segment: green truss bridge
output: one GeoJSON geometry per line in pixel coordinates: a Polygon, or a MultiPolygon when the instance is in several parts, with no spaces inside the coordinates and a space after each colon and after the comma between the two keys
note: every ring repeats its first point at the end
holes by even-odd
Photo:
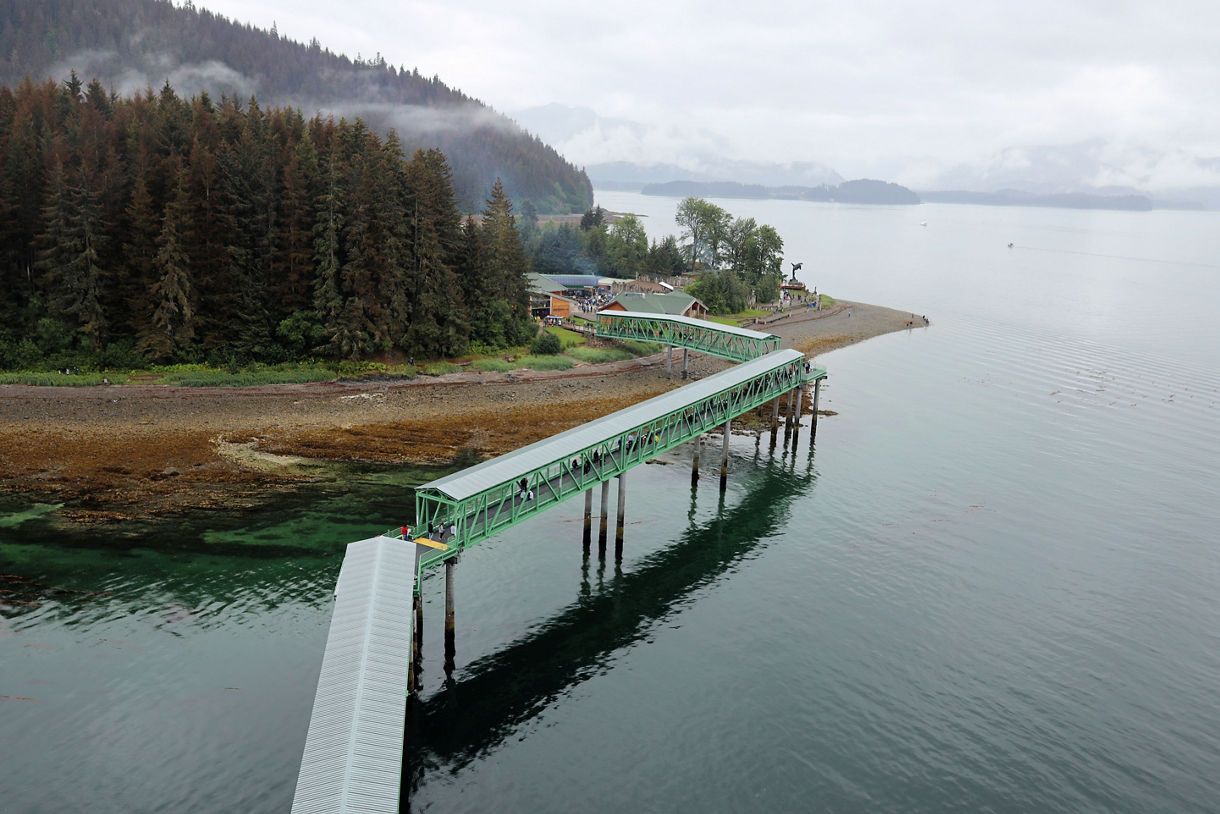
{"type": "Polygon", "coordinates": [[[434,565],[577,494],[601,485],[658,455],[723,427],[732,419],[769,402],[776,402],[803,385],[826,377],[826,370],[810,366],[798,350],[776,351],[588,423],[416,488],[416,527],[413,537],[424,537],[444,543],[448,550],[436,550],[421,557],[421,569],[434,565]]]}
{"type": "Polygon", "coordinates": [[[804,387],[812,382],[815,430],[819,386],[827,370],[812,366],[799,351],[779,348],[776,336],[686,318],[624,312],[599,314],[598,335],[663,343],[739,361],[736,366],[612,414],[416,488],[415,526],[349,545],[336,588],[336,601],[293,803],[292,812],[398,811],[406,700],[417,675],[423,606],[419,594],[423,569],[446,564],[446,657],[451,663],[453,640],[453,567],[460,552],[583,492],[585,547],[589,545],[593,487],[601,487],[599,555],[604,557],[610,481],[619,480],[616,549],[621,551],[627,470],[693,440],[693,480],[697,478],[703,434],[720,429],[723,433],[720,468],[722,490],[727,471],[730,422],[741,414],[771,403],[773,441],[783,396],[788,397],[788,429],[798,428],[804,387]]]}
{"type": "Polygon", "coordinates": [[[637,340],[658,343],[706,353],[737,362],[746,362],[780,349],[780,337],[773,335],[688,317],[624,311],[603,311],[598,314],[596,335],[600,337],[637,340]]]}

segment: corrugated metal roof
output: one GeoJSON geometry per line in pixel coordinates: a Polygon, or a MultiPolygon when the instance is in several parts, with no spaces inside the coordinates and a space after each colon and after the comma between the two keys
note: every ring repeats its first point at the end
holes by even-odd
{"type": "Polygon", "coordinates": [[[579,274],[548,274],[543,276],[566,287],[597,287],[599,278],[595,275],[579,274]]]}
{"type": "Polygon", "coordinates": [[[554,462],[563,460],[599,443],[661,418],[673,412],[804,357],[798,350],[782,349],[744,363],[643,402],[420,486],[418,491],[438,491],[456,500],[462,500],[499,485],[513,482],[529,472],[554,462]]]}
{"type": "Polygon", "coordinates": [[[332,619],[292,807],[293,814],[349,812],[398,812],[404,732],[407,671],[411,651],[412,617],[416,547],[401,540],[379,537],[349,544],[340,570],[332,619]]]}
{"type": "Polygon", "coordinates": [[[528,288],[532,291],[536,291],[542,293],[552,293],[566,290],[565,286],[556,282],[547,276],[532,272],[527,273],[528,288]]]}
{"type": "Polygon", "coordinates": [[[659,319],[692,326],[700,329],[713,330],[733,335],[754,339],[762,340],[779,339],[777,335],[760,332],[706,320],[676,315],[626,311],[603,311],[602,313],[615,318],[634,318],[655,320],[659,319]]]}
{"type": "Polygon", "coordinates": [[[684,292],[676,291],[667,293],[621,292],[610,302],[617,303],[632,312],[655,315],[661,314],[670,315],[679,315],[686,311],[693,303],[698,302],[696,298],[684,292]]]}

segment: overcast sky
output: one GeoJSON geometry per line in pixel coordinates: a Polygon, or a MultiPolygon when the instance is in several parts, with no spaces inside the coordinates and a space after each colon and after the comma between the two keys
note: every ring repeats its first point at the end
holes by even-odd
{"type": "Polygon", "coordinates": [[[1099,138],[1116,169],[1097,183],[1137,180],[1160,187],[1220,182],[1220,166],[1208,171],[1198,158],[1220,164],[1220,7],[1216,0],[922,0],[752,0],[619,0],[613,3],[505,0],[197,0],[197,4],[232,18],[307,43],[313,36],[334,52],[371,57],[380,52],[391,64],[417,68],[506,113],[553,102],[591,108],[601,116],[643,121],[650,129],[643,135],[603,130],[557,146],[578,165],[606,160],[673,161],[705,147],[742,158],[825,163],[847,177],[872,176],[922,185],[956,165],[985,166],[1007,148],[1073,144],[1099,138]]]}

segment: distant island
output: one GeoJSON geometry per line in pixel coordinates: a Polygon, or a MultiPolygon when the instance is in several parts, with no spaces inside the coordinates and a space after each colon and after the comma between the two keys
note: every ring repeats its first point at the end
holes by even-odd
{"type": "Polygon", "coordinates": [[[645,185],[641,190],[641,194],[670,197],[702,197],[797,200],[859,204],[898,205],[913,205],[921,203],[920,197],[908,188],[893,183],[867,179],[858,179],[836,185],[804,186],[768,186],[730,182],[675,181],[645,185]]]}

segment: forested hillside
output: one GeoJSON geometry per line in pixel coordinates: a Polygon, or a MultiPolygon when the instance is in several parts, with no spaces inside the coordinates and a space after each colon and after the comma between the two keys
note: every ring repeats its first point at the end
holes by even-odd
{"type": "Polygon", "coordinates": [[[97,81],[85,85],[73,77],[66,82],[23,83],[16,91],[0,87],[0,315],[0,367],[25,368],[47,365],[130,366],[139,361],[276,361],[308,358],[355,359],[389,349],[426,358],[460,353],[471,342],[503,347],[532,337],[525,284],[527,264],[509,199],[496,181],[480,218],[462,220],[447,159],[437,150],[418,151],[408,160],[395,138],[383,138],[362,124],[317,116],[307,121],[298,110],[179,95],[168,86],[130,98],[114,98],[97,81]]]}
{"type": "Polygon", "coordinates": [[[387,63],[378,55],[356,60],[325,50],[316,38],[307,46],[194,7],[189,1],[179,8],[164,0],[0,0],[0,82],[14,88],[23,77],[64,81],[72,70],[86,82],[96,76],[104,88],[124,96],[162,87],[167,80],[183,97],[206,91],[215,99],[256,97],[264,105],[284,105],[364,121],[383,136],[393,127],[408,155],[416,149],[440,149],[450,160],[458,203],[465,211],[479,211],[496,177],[502,178],[506,193],[519,203],[529,199],[540,212],[580,212],[592,205],[592,189],[587,177],[550,147],[520,129],[512,121],[439,81],[387,63]]]}

